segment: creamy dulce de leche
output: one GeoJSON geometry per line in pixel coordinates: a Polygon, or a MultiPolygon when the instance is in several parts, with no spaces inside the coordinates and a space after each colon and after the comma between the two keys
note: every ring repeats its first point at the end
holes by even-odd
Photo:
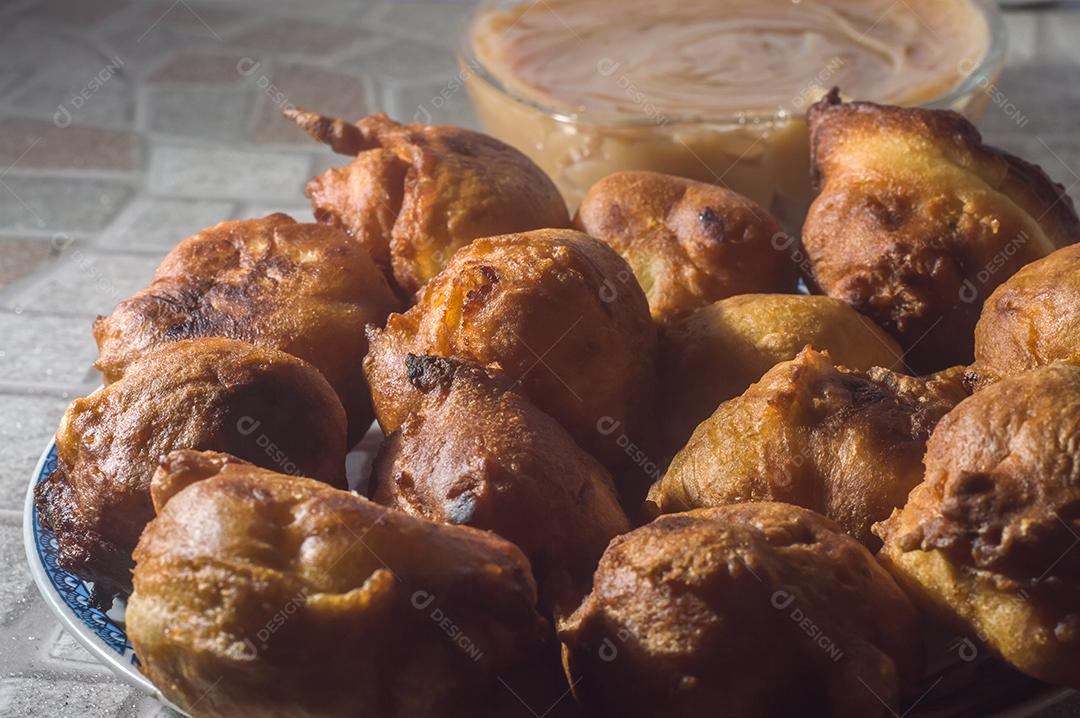
{"type": "MultiPolygon", "coordinates": [[[[794,222],[808,200],[808,164],[803,114],[807,106],[835,84],[847,98],[905,105],[926,104],[955,90],[988,54],[992,35],[983,6],[972,0],[540,0],[521,4],[494,3],[480,9],[469,26],[463,70],[480,119],[491,133],[521,148],[550,173],[573,204],[595,180],[620,169],[648,169],[728,184],[794,222]]],[[[955,109],[979,112],[963,99],[955,109]]]]}

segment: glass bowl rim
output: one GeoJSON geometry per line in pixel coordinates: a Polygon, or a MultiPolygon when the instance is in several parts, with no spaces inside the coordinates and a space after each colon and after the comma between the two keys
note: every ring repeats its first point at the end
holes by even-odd
{"type": "MultiPolygon", "coordinates": [[[[597,126],[614,129],[657,126],[656,118],[644,115],[635,117],[615,118],[583,112],[576,113],[553,107],[516,93],[495,77],[480,61],[473,49],[471,39],[473,26],[480,14],[502,3],[497,0],[481,0],[465,15],[459,34],[458,60],[461,65],[460,80],[474,75],[500,94],[540,112],[559,122],[597,126]]],[[[961,82],[946,92],[917,106],[932,109],[949,109],[960,100],[995,82],[1003,67],[1007,48],[1007,33],[1003,16],[996,0],[971,0],[986,21],[989,34],[989,46],[981,60],[973,66],[961,82]]],[[[780,110],[776,111],[750,111],[719,115],[665,115],[665,125],[718,125],[722,126],[774,124],[787,122],[803,113],[780,110]]],[[[518,0],[508,4],[521,4],[525,2],[543,2],[543,0],[518,0]]]]}

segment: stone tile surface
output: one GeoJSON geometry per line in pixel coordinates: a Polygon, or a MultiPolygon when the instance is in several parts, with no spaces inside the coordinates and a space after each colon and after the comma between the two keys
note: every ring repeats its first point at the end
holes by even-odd
{"type": "Polygon", "coordinates": [[[238,22],[244,19],[247,14],[244,9],[228,6],[222,3],[197,2],[193,0],[157,0],[140,3],[135,12],[129,15],[130,21],[135,28],[143,28],[143,41],[152,41],[156,30],[178,30],[188,32],[201,37],[208,37],[220,42],[221,34],[238,22]]]}
{"type": "Polygon", "coordinates": [[[1080,153],[1080,142],[1059,140],[1049,141],[1040,137],[1021,134],[988,135],[987,140],[995,146],[1021,157],[1042,167],[1052,179],[1068,188],[1073,185],[1070,195],[1076,200],[1080,197],[1080,153]]]}
{"type": "Polygon", "coordinates": [[[151,255],[102,254],[80,246],[74,246],[65,251],[56,268],[33,285],[18,293],[5,303],[9,309],[18,309],[39,313],[68,314],[92,318],[99,314],[107,314],[122,300],[148,284],[154,270],[160,262],[158,257],[151,255]]]}
{"type": "Polygon", "coordinates": [[[152,88],[147,91],[149,103],[147,126],[149,130],[167,136],[211,140],[227,143],[236,142],[244,136],[249,126],[254,104],[254,92],[249,88],[240,87],[232,89],[210,88],[167,87],[163,88],[152,88]]]}
{"type": "Polygon", "coordinates": [[[260,21],[254,26],[229,36],[228,40],[231,45],[273,51],[277,53],[322,56],[343,50],[356,43],[370,40],[373,32],[332,24],[285,17],[269,17],[260,21]]]}
{"type": "Polygon", "coordinates": [[[111,55],[121,57],[134,76],[142,77],[156,70],[164,58],[175,52],[214,51],[222,45],[208,29],[201,27],[186,29],[178,29],[165,23],[153,24],[153,18],[131,17],[127,12],[109,21],[100,33],[102,44],[111,55]]]}
{"type": "Polygon", "coordinates": [[[313,140],[281,114],[287,107],[296,106],[317,110],[323,114],[353,120],[372,112],[368,99],[368,82],[365,77],[331,71],[309,65],[279,64],[263,72],[261,68],[249,76],[249,81],[259,92],[259,111],[250,136],[254,142],[283,143],[294,144],[313,149],[317,147],[313,140]]]}
{"type": "Polygon", "coordinates": [[[76,397],[74,391],[67,396],[49,394],[39,395],[0,394],[0,409],[5,419],[0,424],[0,500],[0,511],[21,511],[27,488],[34,468],[40,455],[55,433],[58,424],[69,401],[76,397]]]}
{"type": "Polygon", "coordinates": [[[410,0],[410,2],[383,2],[373,11],[371,20],[374,25],[394,30],[405,36],[417,37],[450,50],[456,50],[459,42],[459,32],[463,25],[465,17],[474,4],[465,0],[445,0],[441,2],[421,2],[417,0],[410,0]]]}
{"type": "Polygon", "coordinates": [[[32,589],[32,582],[22,545],[20,528],[16,525],[0,524],[0,626],[11,621],[25,605],[25,599],[32,589]]]}
{"type": "Polygon", "coordinates": [[[1044,31],[1045,25],[1045,18],[1044,14],[1021,13],[1010,12],[1004,14],[1003,18],[1008,36],[1008,63],[1013,64],[1029,63],[1037,59],[1040,54],[1040,38],[1044,31]]]}
{"type": "Polygon", "coordinates": [[[0,25],[0,57],[8,67],[16,68],[27,81],[70,83],[74,87],[84,84],[116,55],[99,48],[87,34],[73,33],[63,28],[47,26],[29,19],[18,18],[0,25]]]}
{"type": "Polygon", "coordinates": [[[26,75],[17,68],[9,66],[0,69],[0,98],[4,98],[9,93],[17,88],[25,79],[26,75]]]}
{"type": "Polygon", "coordinates": [[[28,229],[58,232],[83,233],[101,231],[132,195],[131,186],[117,181],[29,176],[14,176],[9,174],[0,178],[0,231],[28,229]]]}
{"type": "Polygon", "coordinates": [[[0,238],[0,290],[20,279],[26,278],[55,252],[52,248],[50,242],[37,239],[0,238]]]}
{"type": "Polygon", "coordinates": [[[24,718],[52,718],[71,710],[72,705],[84,706],[87,715],[100,716],[115,715],[129,697],[133,689],[118,683],[90,684],[83,681],[60,681],[44,677],[14,677],[0,680],[0,715],[17,716],[24,718]]]}
{"type": "Polygon", "coordinates": [[[229,197],[295,197],[301,190],[308,177],[309,159],[306,155],[231,150],[222,148],[209,149],[175,146],[158,146],[152,151],[150,189],[157,194],[212,198],[229,197]]]}
{"type": "Polygon", "coordinates": [[[248,54],[238,53],[223,54],[219,53],[207,53],[181,52],[171,57],[149,75],[146,80],[151,84],[210,85],[233,85],[239,83],[245,76],[241,73],[242,61],[259,59],[248,54]]]}
{"type": "MultiPolygon", "coordinates": [[[[59,30],[38,21],[20,20],[9,27],[6,34],[2,32],[4,25],[0,22],[0,64],[4,69],[0,74],[0,91],[7,93],[7,106],[21,115],[31,115],[52,121],[54,117],[80,124],[119,126],[130,121],[132,105],[131,85],[126,60],[94,43],[86,33],[59,30]]],[[[86,3],[77,5],[81,8],[93,5],[86,3]]]]}
{"type": "Polygon", "coordinates": [[[130,171],[138,168],[140,157],[138,136],[129,131],[78,126],[60,126],[55,122],[33,119],[9,117],[0,119],[0,167],[27,169],[63,168],[84,170],[91,169],[117,171],[130,171]]]}
{"type": "Polygon", "coordinates": [[[1076,83],[1076,66],[1062,63],[1041,63],[1037,65],[1019,65],[1006,68],[996,87],[1001,93],[992,93],[993,99],[982,127],[987,132],[1014,132],[1047,138],[1075,136],[1077,113],[1080,113],[1080,83],[1076,83]]]}
{"type": "Polygon", "coordinates": [[[1045,57],[1072,63],[1075,69],[1075,64],[1080,62],[1080,45],[1076,42],[1080,34],[1080,15],[1071,9],[1053,8],[1049,9],[1040,19],[1045,30],[1043,52],[1045,57]]]}
{"type": "Polygon", "coordinates": [[[212,200],[197,200],[143,197],[132,203],[102,235],[100,242],[102,246],[129,251],[147,251],[161,256],[184,238],[196,232],[230,218],[236,206],[232,202],[212,200]]]}
{"type": "Polygon", "coordinates": [[[459,79],[454,78],[450,81],[435,85],[399,86],[390,85],[383,88],[383,105],[392,117],[402,122],[417,122],[435,124],[453,124],[477,129],[477,122],[464,87],[459,79]]]}
{"type": "Polygon", "coordinates": [[[88,2],[71,3],[66,0],[45,0],[31,6],[25,14],[29,17],[81,29],[92,28],[117,12],[130,6],[130,0],[95,0],[88,2]]]}
{"type": "Polygon", "coordinates": [[[54,639],[49,650],[49,656],[59,661],[67,663],[96,664],[96,659],[67,631],[61,630],[54,639]]]}
{"type": "Polygon", "coordinates": [[[86,317],[65,317],[33,315],[26,312],[20,314],[0,311],[0,384],[28,387],[47,386],[72,390],[84,386],[97,375],[91,366],[98,353],[86,317]]]}
{"type": "Polygon", "coordinates": [[[97,74],[88,74],[89,80],[74,72],[69,80],[46,78],[36,79],[24,84],[12,96],[9,103],[21,113],[42,118],[52,122],[69,122],[76,127],[83,125],[102,127],[130,127],[134,118],[135,99],[131,84],[124,79],[115,76],[93,90],[89,84],[93,79],[104,76],[105,70],[99,70],[97,74]]]}
{"type": "Polygon", "coordinates": [[[419,83],[425,80],[445,80],[457,72],[455,57],[443,47],[408,39],[401,39],[392,42],[378,51],[378,62],[373,62],[367,53],[362,53],[342,61],[342,66],[368,71],[378,78],[403,83],[419,83]]]}

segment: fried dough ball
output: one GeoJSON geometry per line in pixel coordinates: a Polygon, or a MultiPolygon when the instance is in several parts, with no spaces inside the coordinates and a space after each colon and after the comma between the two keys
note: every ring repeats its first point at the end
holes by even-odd
{"type": "Polygon", "coordinates": [[[950,380],[912,378],[877,367],[864,372],[834,366],[829,354],[806,349],[791,361],[779,363],[739,397],[727,401],[696,429],[688,444],[674,458],[666,474],[652,488],[648,498],[664,513],[751,501],[782,501],[815,510],[835,521],[846,532],[875,550],[881,543],[871,533],[872,524],[887,517],[895,507],[902,506],[910,490],[923,479],[922,459],[927,439],[937,422],[964,397],[958,376],[950,380]]]}
{"type": "Polygon", "coordinates": [[[802,236],[814,283],[827,294],[845,301],[893,334],[907,352],[908,362],[922,373],[972,361],[972,336],[984,297],[1020,267],[1080,238],[1080,221],[1065,190],[1036,166],[983,144],[977,130],[964,117],[948,111],[898,108],[864,102],[842,103],[835,91],[809,109],[815,183],[821,191],[809,210],[802,236]]]}
{"type": "Polygon", "coordinates": [[[792,359],[806,346],[828,351],[837,364],[853,369],[866,370],[876,366],[899,370],[903,369],[902,352],[892,338],[871,321],[840,301],[828,297],[786,294],[750,294],[732,297],[713,303],[664,328],[660,338],[660,357],[662,417],[663,429],[670,453],[681,449],[698,424],[709,416],[723,402],[739,395],[777,363],[792,359]]]}
{"type": "Polygon", "coordinates": [[[545,633],[545,621],[535,612],[536,590],[526,559],[514,545],[484,531],[423,521],[321,483],[262,470],[226,455],[185,451],[169,454],[154,481],[161,504],[135,550],[134,590],[126,609],[127,630],[147,676],[176,704],[196,717],[252,717],[469,716],[495,681],[497,673],[529,653],[545,633]]]}
{"type": "Polygon", "coordinates": [[[1057,250],[1044,258],[1025,266],[992,293],[985,304],[975,331],[975,362],[968,372],[967,381],[976,387],[982,387],[999,380],[1060,360],[1080,364],[1080,244],[1057,250]]]}
{"type": "Polygon", "coordinates": [[[456,250],[477,238],[537,229],[568,227],[570,222],[566,205],[551,179],[524,154],[492,137],[457,126],[401,125],[382,113],[365,117],[354,124],[295,108],[285,113],[312,137],[342,155],[356,156],[346,167],[331,169],[311,180],[306,189],[317,219],[345,229],[368,250],[405,297],[413,294],[444,267],[456,250]]]}
{"type": "Polygon", "coordinates": [[[581,230],[610,244],[629,264],[647,296],[652,315],[657,322],[666,323],[714,301],[737,294],[757,292],[795,292],[799,275],[779,223],[753,201],[720,186],[643,170],[614,173],[592,185],[579,207],[574,222],[581,230]]]}
{"type": "Polygon", "coordinates": [[[56,436],[58,467],[35,490],[35,500],[43,525],[54,531],[59,548],[58,562],[63,569],[95,583],[95,599],[106,606],[114,594],[130,590],[131,553],[146,523],[153,517],[149,485],[160,456],[179,448],[222,450],[282,471],[310,476],[344,488],[345,482],[346,427],[344,410],[330,386],[314,367],[288,354],[216,336],[168,343],[133,363],[119,380],[69,405],[56,436]]]}
{"type": "Polygon", "coordinates": [[[1080,464],[1076,448],[1080,445],[1080,367],[1058,362],[993,384],[961,403],[939,423],[928,444],[925,481],[915,488],[905,506],[875,528],[885,543],[879,558],[923,608],[982,642],[1020,670],[1043,681],[1080,688],[1080,550],[1080,464]]]}
{"type": "Polygon", "coordinates": [[[498,365],[539,409],[557,420],[577,442],[613,472],[621,488],[637,479],[627,478],[629,458],[617,439],[622,435],[643,443],[655,434],[655,332],[644,295],[631,275],[624,285],[617,277],[630,272],[624,260],[604,243],[576,231],[551,229],[479,239],[457,253],[444,270],[422,290],[418,303],[404,314],[391,314],[384,329],[369,332],[371,350],[363,363],[381,427],[392,434],[417,407],[419,399],[405,369],[406,354],[428,354],[498,365]],[[598,426],[619,428],[603,433],[598,426]]]}
{"type": "Polygon", "coordinates": [[[613,541],[601,560],[591,595],[570,619],[559,626],[567,672],[582,703],[596,714],[609,716],[695,718],[744,718],[803,715],[862,718],[889,715],[920,670],[918,616],[908,598],[861,544],[840,533],[834,523],[808,510],[781,503],[749,503],[664,516],[613,541]]]}
{"type": "Polygon", "coordinates": [[[322,224],[300,224],[280,212],[261,219],[224,222],[185,239],[164,258],[149,286],[119,304],[110,316],[97,318],[93,329],[101,355],[95,364],[109,384],[117,380],[135,360],[162,343],[195,337],[224,336],[291,353],[317,367],[337,393],[348,415],[350,440],[358,440],[372,423],[371,399],[358,365],[367,351],[366,323],[380,323],[400,305],[382,276],[365,252],[340,231],[322,224]]]}
{"type": "Polygon", "coordinates": [[[537,409],[502,375],[474,364],[436,357],[411,355],[406,359],[408,379],[422,396],[420,409],[383,443],[372,476],[374,500],[422,518],[490,530],[515,543],[529,559],[545,605],[551,606],[563,598],[555,592],[571,591],[567,598],[575,607],[590,585],[593,571],[610,538],[629,530],[628,520],[619,505],[611,476],[599,463],[577,445],[556,421],[537,409]]]}

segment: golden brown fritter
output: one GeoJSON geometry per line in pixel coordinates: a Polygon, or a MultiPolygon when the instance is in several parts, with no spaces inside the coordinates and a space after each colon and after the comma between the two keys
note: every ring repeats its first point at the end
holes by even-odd
{"type": "Polygon", "coordinates": [[[225,222],[186,238],[167,255],[155,273],[151,285],[120,303],[109,317],[98,317],[93,326],[101,356],[94,365],[102,372],[107,384],[117,380],[134,361],[159,344],[193,337],[224,336],[284,351],[306,360],[319,369],[337,393],[347,411],[351,441],[364,435],[372,421],[370,397],[358,365],[367,351],[366,323],[382,323],[399,305],[387,283],[365,252],[339,230],[322,224],[300,224],[284,214],[273,214],[262,219],[225,222]]]}
{"type": "Polygon", "coordinates": [[[416,408],[418,398],[405,370],[406,354],[428,354],[498,365],[538,408],[557,420],[581,446],[601,461],[615,476],[621,490],[643,480],[618,437],[628,437],[636,443],[648,442],[655,435],[655,331],[644,296],[623,259],[604,243],[573,230],[542,230],[480,239],[458,252],[444,270],[422,290],[418,303],[404,314],[391,314],[384,329],[370,331],[371,349],[364,363],[380,426],[392,434],[416,408]]]}
{"type": "Polygon", "coordinates": [[[545,623],[535,610],[536,590],[526,559],[515,546],[485,531],[424,521],[317,482],[265,471],[223,455],[187,451],[170,454],[154,480],[164,504],[145,531],[135,553],[134,591],[126,607],[127,630],[146,674],[167,698],[197,717],[286,716],[290,718],[472,716],[497,686],[497,674],[533,651],[545,635],[545,623]]]}
{"type": "Polygon", "coordinates": [[[469,363],[435,357],[410,355],[406,360],[409,380],[422,397],[419,410],[383,443],[372,476],[374,500],[422,518],[490,530],[515,543],[529,559],[541,591],[542,602],[548,609],[564,601],[572,609],[587,591],[597,562],[611,538],[630,529],[619,505],[611,477],[599,463],[577,445],[556,421],[536,408],[500,373],[469,363]]]}
{"type": "Polygon", "coordinates": [[[546,228],[569,227],[569,215],[564,201],[549,177],[524,154],[492,137],[455,126],[401,125],[382,113],[365,117],[354,124],[294,108],[285,113],[315,139],[331,146],[337,153],[357,157],[346,167],[331,169],[310,181],[306,190],[318,220],[344,228],[364,246],[406,297],[412,295],[445,266],[455,251],[476,238],[546,228]]]}
{"type": "Polygon", "coordinates": [[[712,414],[722,402],[740,395],[777,363],[792,359],[806,346],[828,351],[838,365],[861,371],[879,366],[895,370],[903,369],[902,352],[892,338],[871,321],[838,300],[823,296],[780,294],[750,294],[727,298],[702,308],[687,317],[664,328],[660,336],[660,381],[663,431],[670,454],[682,448],[698,424],[712,414]]]}
{"type": "Polygon", "coordinates": [[[1022,268],[994,291],[986,301],[975,331],[975,361],[966,378],[974,387],[981,387],[1002,379],[1060,360],[1080,364],[1080,244],[1057,250],[1044,258],[1022,268]]]}
{"type": "Polygon", "coordinates": [[[574,222],[579,229],[610,244],[629,264],[646,294],[653,318],[664,324],[716,300],[742,293],[763,292],[795,292],[799,275],[784,233],[777,221],[753,201],[720,186],[653,172],[628,171],[612,174],[593,185],[580,204],[574,222]]]}
{"type": "Polygon", "coordinates": [[[95,598],[106,605],[114,594],[130,590],[131,553],[146,523],[153,517],[149,484],[160,457],[171,450],[185,448],[227,451],[261,465],[345,486],[346,422],[340,402],[321,374],[310,365],[290,355],[229,339],[214,337],[168,343],[133,363],[119,380],[69,405],[56,436],[58,462],[56,470],[34,490],[42,524],[56,532],[60,567],[95,583],[95,598]]]}
{"type": "Polygon", "coordinates": [[[921,373],[972,361],[972,335],[984,298],[1020,267],[1080,238],[1080,221],[1065,190],[1036,166],[983,144],[977,130],[964,117],[948,111],[898,108],[863,102],[841,103],[835,91],[810,109],[809,116],[815,181],[820,193],[809,210],[802,235],[814,283],[829,295],[845,301],[892,333],[907,351],[907,361],[921,373]]]}
{"type": "Polygon", "coordinates": [[[879,556],[917,603],[971,637],[982,641],[1018,669],[1043,681],[1080,688],[1080,388],[1080,366],[1058,363],[994,383],[960,404],[940,422],[928,444],[925,482],[916,487],[905,506],[875,528],[886,543],[879,556]]]}
{"type": "Polygon", "coordinates": [[[935,425],[964,395],[958,377],[923,379],[905,376],[877,367],[864,372],[834,366],[828,354],[806,349],[791,361],[779,363],[739,397],[726,401],[694,433],[686,447],[676,455],[664,476],[650,491],[649,498],[665,513],[751,501],[782,501],[815,510],[837,522],[843,530],[875,550],[880,543],[871,533],[871,526],[902,505],[911,489],[922,480],[924,445],[935,425]]]}
{"type": "Polygon", "coordinates": [[[820,716],[863,718],[888,715],[898,708],[902,694],[919,675],[920,651],[917,613],[905,595],[862,545],[841,533],[834,523],[808,510],[780,503],[749,503],[664,516],[613,541],[601,561],[590,597],[560,629],[568,677],[575,682],[575,693],[592,714],[616,717],[733,718],[820,716]]]}

